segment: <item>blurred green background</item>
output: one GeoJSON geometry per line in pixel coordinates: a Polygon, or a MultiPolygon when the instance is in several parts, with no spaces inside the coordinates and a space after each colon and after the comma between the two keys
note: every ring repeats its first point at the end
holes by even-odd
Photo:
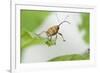
{"type": "MultiPolygon", "coordinates": [[[[52,12],[44,11],[27,10],[21,10],[20,13],[21,17],[20,15],[20,19],[21,29],[20,27],[21,31],[20,30],[21,37],[20,35],[21,41],[20,39],[21,44],[20,48],[21,52],[20,51],[21,55],[20,58],[22,61],[22,54],[25,48],[31,45],[35,45],[39,44],[37,45],[41,44],[45,44],[45,41],[48,39],[42,38],[39,39],[35,36],[37,35],[31,34],[36,32],[34,31],[39,28],[46,19],[52,12]]],[[[90,14],[88,13],[80,13],[82,20],[83,21],[79,27],[78,27],[80,31],[80,33],[83,28],[86,32],[86,33],[83,39],[84,39],[87,44],[89,44],[89,40],[90,42],[89,37],[90,33],[89,32],[89,26],[90,22],[89,24],[90,14]]],[[[81,55],[80,54],[76,54],[68,55],[57,57],[53,59],[49,60],[50,61],[60,61],[75,60],[84,60],[89,59],[89,55],[90,54],[86,53],[81,55]]],[[[53,44],[53,42],[49,42],[47,45],[53,44]]]]}

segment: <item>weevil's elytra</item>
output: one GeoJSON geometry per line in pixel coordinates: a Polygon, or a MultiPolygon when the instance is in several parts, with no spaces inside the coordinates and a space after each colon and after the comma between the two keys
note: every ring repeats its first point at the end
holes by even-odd
{"type": "Polygon", "coordinates": [[[59,25],[57,25],[50,27],[46,32],[47,36],[52,36],[57,34],[59,30],[59,25]]]}

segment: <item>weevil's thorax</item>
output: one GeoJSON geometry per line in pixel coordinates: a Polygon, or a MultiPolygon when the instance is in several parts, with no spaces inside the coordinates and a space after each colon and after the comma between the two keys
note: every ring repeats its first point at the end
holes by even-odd
{"type": "Polygon", "coordinates": [[[57,34],[59,30],[59,25],[56,25],[51,27],[46,31],[48,32],[46,32],[48,36],[52,36],[57,34]]]}

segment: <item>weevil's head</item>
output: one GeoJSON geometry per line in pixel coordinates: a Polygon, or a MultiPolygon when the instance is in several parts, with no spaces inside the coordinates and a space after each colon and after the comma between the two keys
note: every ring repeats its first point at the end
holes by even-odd
{"type": "Polygon", "coordinates": [[[59,26],[59,25],[56,25],[55,27],[58,31],[60,27],[59,26]]]}

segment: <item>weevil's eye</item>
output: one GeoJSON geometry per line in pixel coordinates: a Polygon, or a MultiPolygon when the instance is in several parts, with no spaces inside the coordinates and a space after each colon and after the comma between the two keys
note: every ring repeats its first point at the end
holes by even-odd
{"type": "Polygon", "coordinates": [[[56,28],[59,29],[59,26],[56,28]]]}
{"type": "Polygon", "coordinates": [[[59,29],[59,26],[56,26],[57,29],[59,29]]]}

